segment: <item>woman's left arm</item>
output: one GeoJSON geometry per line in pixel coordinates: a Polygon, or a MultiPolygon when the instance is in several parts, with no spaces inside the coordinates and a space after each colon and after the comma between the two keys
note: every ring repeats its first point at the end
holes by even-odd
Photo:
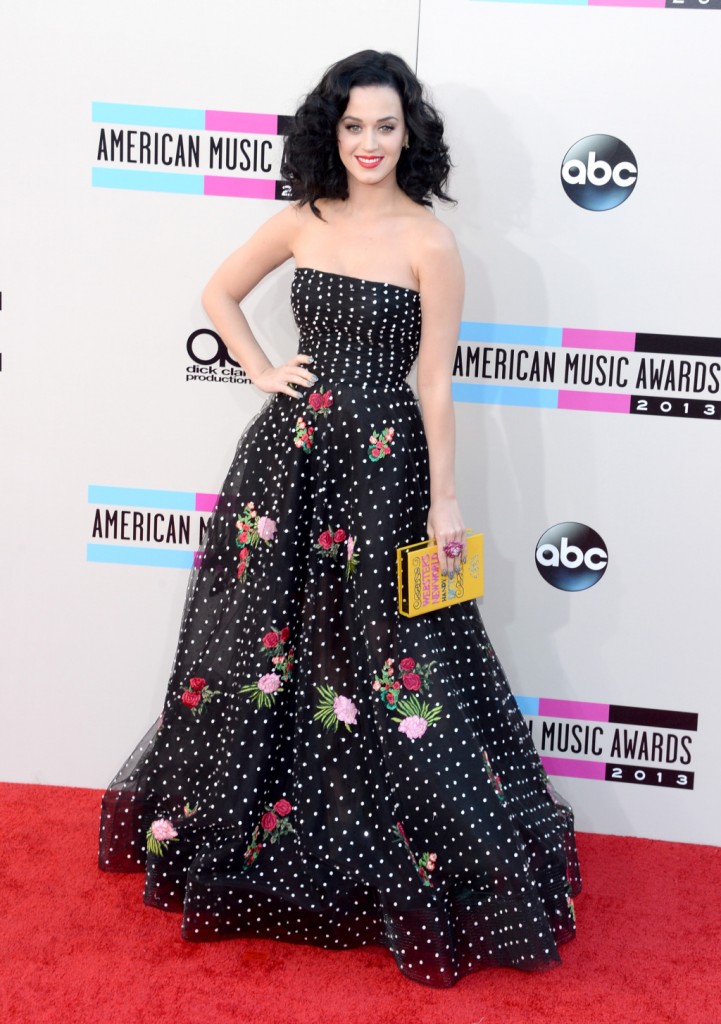
{"type": "Polygon", "coordinates": [[[416,266],[420,284],[422,327],[417,373],[418,389],[428,447],[431,489],[427,528],[428,536],[437,542],[441,571],[453,575],[466,553],[465,527],[456,496],[455,475],[455,419],[451,388],[452,370],[457,346],[464,292],[464,277],[462,265],[453,234],[439,222],[435,222],[425,244],[421,247],[416,266]],[[450,559],[443,551],[443,546],[454,539],[463,545],[462,556],[450,559]]]}

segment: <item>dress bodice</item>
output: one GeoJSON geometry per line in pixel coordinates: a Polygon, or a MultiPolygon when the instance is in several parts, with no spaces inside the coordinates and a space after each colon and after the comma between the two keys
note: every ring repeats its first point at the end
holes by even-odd
{"type": "Polygon", "coordinates": [[[380,387],[391,387],[405,380],[418,353],[421,327],[420,295],[417,291],[396,285],[307,268],[299,268],[295,271],[291,293],[292,308],[300,333],[298,351],[313,355],[312,369],[325,384],[345,381],[380,387]]]}

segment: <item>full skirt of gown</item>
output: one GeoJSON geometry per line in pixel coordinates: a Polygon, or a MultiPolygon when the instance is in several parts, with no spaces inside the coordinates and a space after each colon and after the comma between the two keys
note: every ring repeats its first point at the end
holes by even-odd
{"type": "Polygon", "coordinates": [[[299,267],[292,285],[292,305],[300,333],[298,351],[312,355],[318,382],[299,399],[273,394],[243,432],[189,583],[178,646],[162,714],[117,774],[102,798],[99,863],[105,871],[145,871],[145,903],[182,914],[182,937],[193,942],[233,936],[265,937],[344,950],[373,942],[388,947],[404,975],[420,983],[443,987],[486,965],[538,970],[559,961],[558,946],[575,935],[574,895],[581,889],[571,809],[551,787],[473,600],[411,619],[397,611],[395,549],[425,538],[429,496],[428,454],[417,400],[406,380],[420,345],[420,295],[412,289],[299,267]]]}

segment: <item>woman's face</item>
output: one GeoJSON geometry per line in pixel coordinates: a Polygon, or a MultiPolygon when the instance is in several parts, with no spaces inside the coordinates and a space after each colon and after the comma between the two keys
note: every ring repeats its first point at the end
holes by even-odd
{"type": "Polygon", "coordinates": [[[377,184],[381,182],[395,182],[395,170],[407,136],[401,100],[397,92],[391,86],[379,86],[352,87],[346,109],[338,122],[337,135],[340,158],[350,178],[362,184],[377,184]]]}

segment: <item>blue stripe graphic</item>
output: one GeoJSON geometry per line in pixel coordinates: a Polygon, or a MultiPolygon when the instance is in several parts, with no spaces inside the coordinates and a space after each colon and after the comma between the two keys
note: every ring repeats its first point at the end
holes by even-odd
{"type": "Polygon", "coordinates": [[[88,543],[87,548],[87,561],[97,563],[125,564],[167,568],[188,569],[193,568],[194,556],[194,551],[147,548],[119,545],[105,545],[88,543]]]}
{"type": "Polygon", "coordinates": [[[92,186],[102,188],[126,189],[156,192],[165,192],[200,195],[204,195],[204,180],[203,175],[130,170],[122,169],[95,167],[92,172],[92,186]]]}
{"type": "Polygon", "coordinates": [[[539,713],[539,703],[540,699],[536,697],[532,697],[515,695],[515,698],[520,710],[524,715],[533,716],[537,716],[539,713]]]}
{"type": "Polygon", "coordinates": [[[501,345],[514,344],[536,346],[560,347],[562,343],[562,328],[528,326],[462,321],[458,341],[473,342],[482,342],[501,345]]]}
{"type": "Polygon", "coordinates": [[[557,409],[558,405],[558,390],[527,388],[493,385],[481,385],[463,382],[452,382],[452,397],[455,401],[515,406],[520,406],[557,409]]]}
{"type": "Polygon", "coordinates": [[[184,129],[205,130],[205,111],[201,109],[182,108],[112,103],[92,102],[92,119],[96,122],[177,128],[184,129]]]}
{"type": "Polygon", "coordinates": [[[116,505],[141,508],[150,508],[189,511],[196,511],[196,492],[186,492],[176,491],[89,485],[88,490],[88,502],[92,504],[109,505],[116,505]]]}

